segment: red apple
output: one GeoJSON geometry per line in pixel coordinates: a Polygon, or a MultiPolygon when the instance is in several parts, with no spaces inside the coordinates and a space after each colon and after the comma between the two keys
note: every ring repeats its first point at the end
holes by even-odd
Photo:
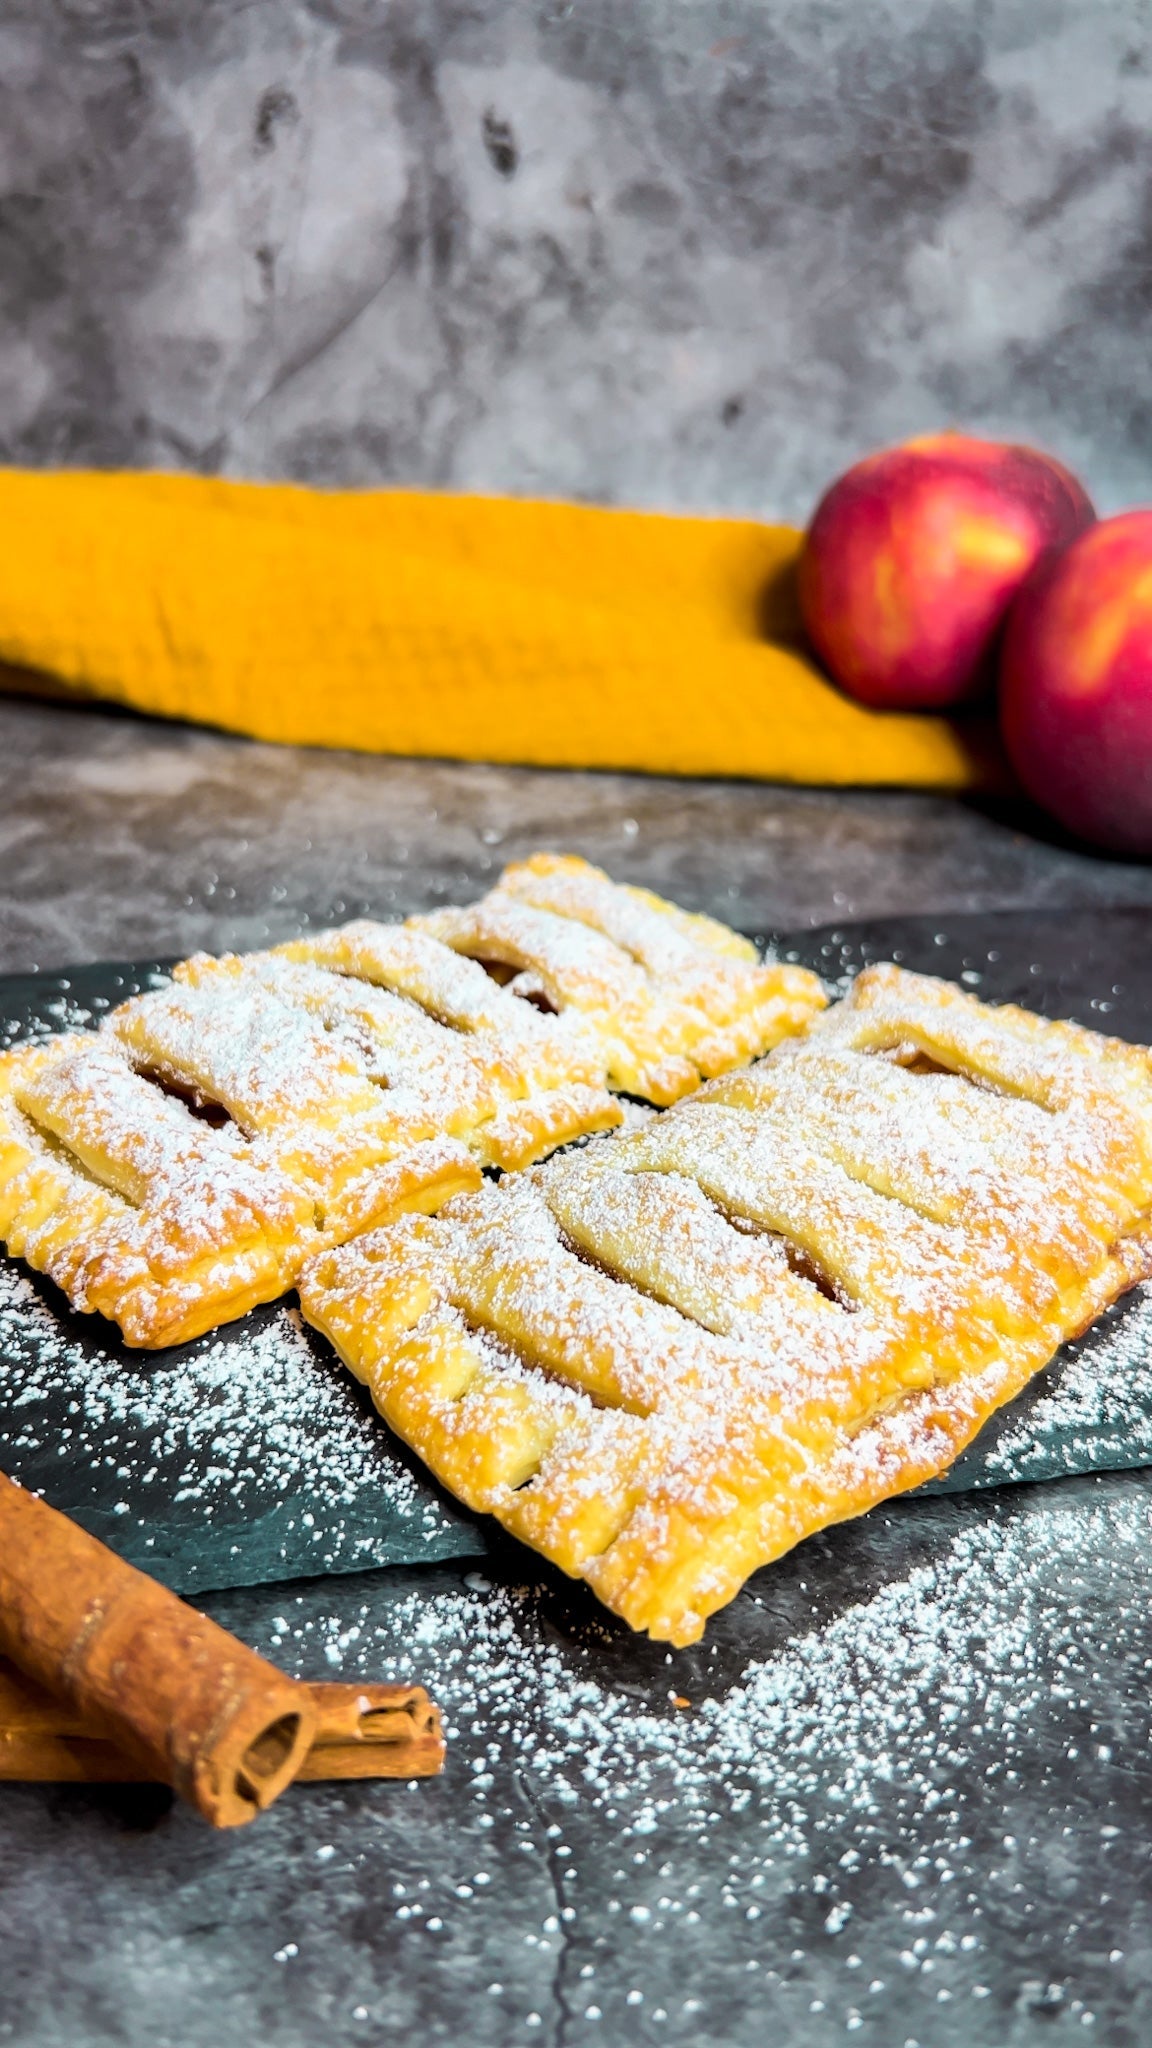
{"type": "Polygon", "coordinates": [[[975,696],[992,684],[997,636],[1011,599],[1039,556],[1050,547],[1066,544],[1094,521],[1094,510],[1082,487],[1060,463],[1026,447],[981,440],[951,432],[914,440],[859,462],[834,484],[817,507],[798,567],[801,605],[810,641],[836,681],[853,697],[874,707],[937,708],[975,696]]]}
{"type": "Polygon", "coordinates": [[[1001,660],[1001,723],[1005,744],[1021,781],[1036,800],[1077,833],[1103,846],[1137,855],[1152,856],[1152,510],[1130,512],[1099,522],[1063,552],[1039,564],[1011,607],[1001,660]]]}

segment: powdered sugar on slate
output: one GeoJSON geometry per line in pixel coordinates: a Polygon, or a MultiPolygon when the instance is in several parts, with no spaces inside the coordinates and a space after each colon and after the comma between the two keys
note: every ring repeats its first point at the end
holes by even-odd
{"type": "MultiPolygon", "coordinates": [[[[978,1704],[1002,1728],[1006,1758],[1027,1739],[1019,1695],[1006,1718],[1005,1673],[1034,1674],[1057,1638],[1070,1669],[1079,1668],[1079,1607],[1054,1592],[1057,1559],[1075,1573],[1087,1551],[1109,1557],[1117,1541],[1148,1551],[1152,1498],[1145,1495],[1088,1500],[1080,1488],[1075,1496],[1030,1494],[1015,1520],[981,1510],[980,1522],[940,1543],[936,1556],[809,1629],[788,1630],[775,1653],[745,1665],[736,1683],[697,1698],[688,1717],[654,1705],[655,1688],[612,1684],[617,1644],[596,1654],[542,1626],[532,1591],[470,1575],[463,1588],[423,1582],[388,1604],[383,1619],[351,1631],[344,1615],[275,1627],[282,1659],[285,1641],[300,1653],[311,1636],[348,1679],[386,1666],[398,1679],[424,1682],[446,1708],[456,1740],[483,1735],[495,1751],[518,1750],[551,1798],[659,1806],[661,1790],[678,1797],[726,1786],[729,1803],[752,1791],[776,1806],[778,1840],[803,1854],[812,1846],[804,1815],[791,1802],[831,1786],[862,1815],[876,1806],[877,1788],[912,1761],[955,1769],[966,1760],[950,1743],[947,1728],[978,1704]]],[[[675,1675],[708,1654],[699,1650],[662,1659],[675,1675]]],[[[761,1576],[739,1598],[760,1606],[761,1576]]]]}
{"type": "Polygon", "coordinates": [[[478,1553],[484,1546],[408,1465],[319,1342],[313,1347],[296,1310],[280,1305],[183,1348],[157,1354],[127,1353],[112,1341],[101,1343],[102,1327],[58,1314],[35,1281],[13,1262],[0,1260],[0,1465],[93,1527],[123,1554],[182,1588],[240,1584],[404,1559],[478,1553]]]}
{"type": "Polygon", "coordinates": [[[1152,1462],[1152,1286],[1149,1282],[1106,1313],[1086,1336],[1065,1346],[1051,1368],[1020,1399],[989,1425],[975,1446],[934,1489],[951,1491],[1100,1470],[1129,1468],[1152,1462]]]}

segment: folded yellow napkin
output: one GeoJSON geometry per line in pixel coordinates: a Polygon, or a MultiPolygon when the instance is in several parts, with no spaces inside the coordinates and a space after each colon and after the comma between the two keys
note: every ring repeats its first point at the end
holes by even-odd
{"type": "Polygon", "coordinates": [[[327,491],[166,475],[0,472],[0,661],[53,678],[72,692],[277,741],[417,755],[839,783],[908,783],[960,789],[996,779],[981,729],[930,716],[869,713],[831,688],[803,651],[791,578],[801,536],[788,526],[405,491],[327,491]]]}

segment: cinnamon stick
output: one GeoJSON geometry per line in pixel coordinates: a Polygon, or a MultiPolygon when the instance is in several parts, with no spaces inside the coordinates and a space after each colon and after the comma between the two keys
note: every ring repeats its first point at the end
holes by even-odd
{"type": "Polygon", "coordinates": [[[244,1824],[272,1802],[298,1773],[314,1737],[318,1715],[310,1693],[154,1581],[124,1562],[67,1518],[0,1474],[0,1652],[78,1717],[87,1739],[108,1742],[148,1778],[168,1783],[217,1827],[244,1824]]]}
{"type": "MultiPolygon", "coordinates": [[[[365,1778],[412,1778],[436,1774],[442,1767],[445,1750],[439,1713],[421,1686],[325,1683],[307,1686],[317,1715],[316,1734],[296,1776],[302,1782],[365,1778]]],[[[69,1706],[0,1658],[0,1781],[115,1783],[147,1782],[151,1774],[69,1706]]]]}

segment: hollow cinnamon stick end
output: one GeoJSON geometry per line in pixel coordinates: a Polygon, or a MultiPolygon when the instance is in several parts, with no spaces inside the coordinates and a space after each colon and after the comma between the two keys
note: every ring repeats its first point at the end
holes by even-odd
{"type": "Polygon", "coordinates": [[[191,1760],[190,1783],[186,1787],[173,1772],[175,1786],[217,1829],[245,1825],[269,1806],[298,1777],[309,1753],[317,1721],[307,1689],[286,1680],[282,1697],[270,1686],[270,1698],[245,1700],[229,1732],[227,1741],[207,1745],[191,1760]]]}

